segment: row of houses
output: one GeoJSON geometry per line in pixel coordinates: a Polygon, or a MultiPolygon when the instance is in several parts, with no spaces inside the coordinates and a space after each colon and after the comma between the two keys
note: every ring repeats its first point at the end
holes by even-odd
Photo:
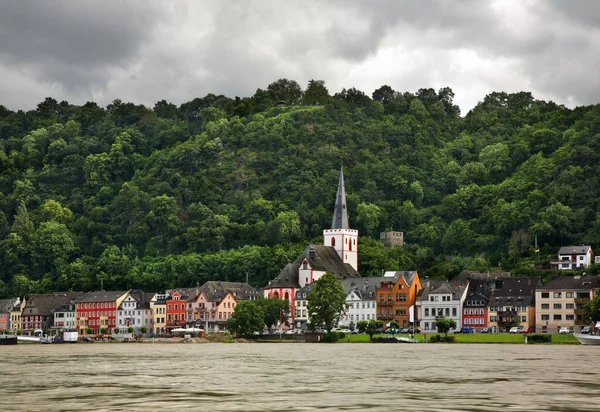
{"type": "Polygon", "coordinates": [[[208,331],[223,331],[239,300],[256,300],[261,292],[246,283],[211,281],[197,287],[168,290],[164,293],[147,293],[139,290],[117,291],[70,292],[32,295],[25,301],[19,298],[0,300],[0,330],[19,331],[29,334],[51,330],[55,334],[68,330],[78,330],[81,335],[111,333],[133,329],[138,333],[143,333],[160,335],[169,333],[172,329],[191,326],[200,327],[208,331]]]}
{"type": "MultiPolygon", "coordinates": [[[[32,295],[26,302],[19,299],[0,301],[0,329],[16,330],[77,329],[83,334],[97,334],[117,328],[133,328],[161,335],[173,329],[193,325],[209,331],[223,331],[239,300],[256,300],[259,296],[286,299],[290,306],[290,318],[284,327],[305,328],[308,321],[307,298],[315,284],[325,273],[333,273],[347,292],[347,307],[341,317],[341,323],[350,326],[362,320],[378,319],[388,323],[395,320],[402,327],[416,326],[426,333],[436,332],[436,320],[442,317],[454,319],[459,326],[472,328],[477,331],[503,332],[516,325],[542,332],[554,332],[563,326],[577,331],[583,326],[582,313],[583,305],[593,297],[598,288],[598,277],[579,276],[561,277],[543,286],[539,277],[512,277],[507,273],[485,274],[465,271],[451,281],[423,278],[415,271],[383,272],[381,277],[362,278],[358,271],[358,231],[349,227],[343,171],[340,173],[331,227],[323,230],[323,245],[309,245],[294,262],[287,264],[275,279],[260,290],[243,283],[211,281],[197,287],[169,290],[162,293],[146,293],[142,291],[78,292],[32,295]]],[[[585,269],[596,260],[590,246],[566,246],[559,250],[557,261],[550,262],[558,269],[585,269]]],[[[402,232],[390,232],[381,239],[390,246],[401,247],[403,240],[402,232]]]]}

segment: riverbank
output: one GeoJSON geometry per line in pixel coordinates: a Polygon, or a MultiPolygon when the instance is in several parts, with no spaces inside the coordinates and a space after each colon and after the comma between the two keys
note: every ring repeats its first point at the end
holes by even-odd
{"type": "MultiPolygon", "coordinates": [[[[455,339],[455,343],[464,344],[525,344],[525,338],[530,335],[518,334],[498,333],[500,334],[451,334],[455,339]]],[[[571,344],[580,345],[579,341],[571,334],[551,334],[551,340],[550,344],[571,344]]],[[[341,343],[370,343],[369,335],[364,334],[359,334],[355,335],[347,335],[343,338],[337,341],[341,343]]],[[[419,342],[424,342],[426,337],[422,334],[416,334],[412,336],[419,342]]],[[[397,337],[408,337],[410,335],[396,334],[397,337]]],[[[374,335],[380,337],[393,335],[374,335]]],[[[427,340],[433,335],[429,334],[427,340]]]]}

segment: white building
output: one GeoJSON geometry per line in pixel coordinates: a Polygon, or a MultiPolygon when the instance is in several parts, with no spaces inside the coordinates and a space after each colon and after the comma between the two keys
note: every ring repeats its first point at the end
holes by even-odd
{"type": "Polygon", "coordinates": [[[417,304],[420,308],[420,325],[423,333],[437,333],[436,320],[441,318],[452,319],[456,322],[456,328],[460,328],[462,324],[462,307],[467,295],[469,281],[455,281],[449,282],[445,280],[427,280],[423,285],[422,291],[420,295],[417,299],[417,304]]]}
{"type": "Polygon", "coordinates": [[[125,299],[121,303],[117,309],[117,313],[116,326],[120,329],[120,333],[124,332],[130,327],[134,328],[135,333],[140,333],[142,327],[146,327],[146,333],[154,331],[154,317],[150,305],[150,301],[155,295],[152,293],[147,294],[141,291],[130,291],[125,299]]]}
{"type": "Polygon", "coordinates": [[[70,303],[62,306],[54,312],[54,318],[53,329],[63,332],[66,330],[76,330],[76,310],[75,303],[70,303]]]}
{"type": "Polygon", "coordinates": [[[566,246],[560,248],[558,254],[558,261],[550,262],[560,270],[581,269],[588,268],[594,260],[593,252],[590,246],[566,246]]]}
{"type": "Polygon", "coordinates": [[[367,277],[369,278],[347,279],[343,280],[342,284],[347,294],[346,303],[346,309],[344,313],[340,318],[339,324],[347,326],[356,325],[358,321],[368,321],[372,319],[376,319],[376,292],[381,282],[382,278],[378,277],[367,277]]]}

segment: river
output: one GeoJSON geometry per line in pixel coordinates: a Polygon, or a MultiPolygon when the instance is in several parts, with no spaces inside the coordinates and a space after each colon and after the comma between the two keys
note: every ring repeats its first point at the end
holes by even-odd
{"type": "Polygon", "coordinates": [[[0,346],[0,409],[7,411],[131,411],[152,410],[245,411],[363,411],[599,411],[600,407],[599,348],[574,345],[404,344],[307,344],[299,343],[201,344],[94,344],[0,346]]]}

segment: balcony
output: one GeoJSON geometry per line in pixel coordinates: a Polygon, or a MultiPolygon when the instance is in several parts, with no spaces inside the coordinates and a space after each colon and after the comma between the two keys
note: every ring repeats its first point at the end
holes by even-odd
{"type": "Polygon", "coordinates": [[[393,301],[391,300],[388,300],[384,301],[379,301],[378,304],[380,306],[389,306],[393,305],[393,301]]]}
{"type": "Polygon", "coordinates": [[[395,317],[391,314],[378,314],[377,317],[378,320],[390,320],[394,318],[395,317]]]}
{"type": "Polygon", "coordinates": [[[517,313],[517,311],[513,310],[509,310],[507,311],[499,311],[496,313],[500,316],[505,315],[516,315],[517,313]]]}
{"type": "Polygon", "coordinates": [[[581,309],[575,309],[574,312],[575,315],[581,316],[583,314],[583,310],[581,309]]]}
{"type": "Polygon", "coordinates": [[[584,304],[590,301],[590,298],[575,298],[574,301],[575,304],[584,304]]]}

